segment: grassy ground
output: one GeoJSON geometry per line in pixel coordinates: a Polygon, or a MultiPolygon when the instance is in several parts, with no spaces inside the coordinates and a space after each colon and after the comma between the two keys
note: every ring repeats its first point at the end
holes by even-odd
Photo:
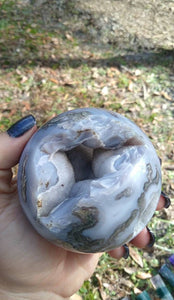
{"type": "Polygon", "coordinates": [[[165,50],[138,52],[120,50],[112,45],[100,46],[89,41],[83,42],[74,35],[69,26],[57,19],[59,27],[46,26],[41,9],[21,4],[19,1],[0,1],[0,130],[4,131],[14,122],[21,117],[31,113],[35,115],[39,126],[57,114],[64,111],[79,107],[100,107],[116,111],[135,121],[149,136],[162,160],[163,184],[163,190],[172,198],[172,205],[170,209],[155,214],[150,226],[156,236],[156,243],[153,249],[146,251],[131,248],[131,257],[126,261],[122,260],[118,262],[104,254],[100,261],[95,273],[90,280],[85,282],[79,292],[84,300],[103,299],[119,299],[126,295],[131,295],[134,300],[137,293],[145,289],[154,295],[149,278],[158,272],[159,267],[170,254],[174,252],[174,114],[174,52],[165,50]]]}

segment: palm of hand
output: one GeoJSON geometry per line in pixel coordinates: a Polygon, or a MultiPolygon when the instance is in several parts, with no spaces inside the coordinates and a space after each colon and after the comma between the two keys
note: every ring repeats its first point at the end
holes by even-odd
{"type": "MultiPolygon", "coordinates": [[[[38,293],[43,291],[50,292],[66,297],[72,294],[79,289],[85,279],[89,278],[95,268],[101,254],[79,254],[64,250],[53,245],[38,235],[29,223],[23,213],[19,203],[16,182],[11,181],[12,176],[11,167],[15,166],[18,162],[23,149],[26,143],[32,135],[37,129],[35,125],[32,129],[19,138],[11,138],[5,133],[0,136],[1,141],[0,146],[0,178],[0,269],[0,290],[13,293],[38,293]]],[[[149,232],[146,228],[131,242],[138,247],[145,247],[151,240],[149,232]]],[[[124,255],[124,246],[111,251],[109,254],[118,259],[124,255]]],[[[164,198],[162,197],[157,209],[164,207],[164,198]]]]}
{"type": "MultiPolygon", "coordinates": [[[[16,291],[33,291],[34,286],[36,292],[44,290],[45,288],[58,294],[66,297],[72,294],[79,289],[85,279],[86,279],[91,275],[95,268],[100,254],[90,254],[84,255],[70,252],[55,246],[38,235],[26,219],[19,204],[16,185],[9,186],[9,182],[6,182],[7,188],[7,193],[0,194],[0,230],[1,234],[0,241],[0,273],[3,283],[16,291]]],[[[6,181],[11,177],[11,176],[8,170],[6,181]]]]}

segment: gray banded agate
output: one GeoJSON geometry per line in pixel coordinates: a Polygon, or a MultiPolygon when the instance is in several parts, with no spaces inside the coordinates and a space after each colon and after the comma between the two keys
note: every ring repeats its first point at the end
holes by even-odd
{"type": "Polygon", "coordinates": [[[138,234],[148,223],[155,211],[161,192],[161,171],[159,159],[152,144],[145,134],[132,122],[126,118],[116,113],[96,108],[83,108],[66,112],[57,116],[45,124],[35,133],[26,146],[21,157],[18,174],[18,188],[21,205],[27,217],[38,233],[48,240],[59,246],[78,252],[90,253],[106,251],[125,244],[138,234]]]}

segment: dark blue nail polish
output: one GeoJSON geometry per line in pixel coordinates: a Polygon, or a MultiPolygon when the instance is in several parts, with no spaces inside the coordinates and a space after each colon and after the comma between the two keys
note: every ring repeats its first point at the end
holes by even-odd
{"type": "Polygon", "coordinates": [[[129,246],[128,248],[127,244],[124,244],[123,246],[125,251],[123,257],[125,259],[127,259],[129,256],[129,246]]]}
{"type": "Polygon", "coordinates": [[[32,115],[29,115],[21,119],[11,126],[7,131],[8,135],[11,137],[19,137],[23,135],[23,134],[29,130],[36,124],[36,120],[35,119],[32,115]]]}
{"type": "Polygon", "coordinates": [[[161,192],[161,194],[163,197],[165,201],[165,206],[163,207],[167,208],[171,205],[171,201],[169,197],[163,192],[161,192]]]}
{"type": "Polygon", "coordinates": [[[146,227],[150,235],[150,240],[147,246],[147,248],[152,248],[155,242],[155,236],[151,230],[147,227],[146,227]]]}

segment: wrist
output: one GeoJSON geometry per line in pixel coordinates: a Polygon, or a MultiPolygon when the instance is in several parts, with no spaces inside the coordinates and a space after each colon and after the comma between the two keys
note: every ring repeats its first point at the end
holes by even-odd
{"type": "Polygon", "coordinates": [[[42,300],[70,300],[70,298],[64,298],[51,292],[45,292],[29,293],[12,293],[8,291],[4,291],[0,290],[0,299],[3,300],[42,300]]]}

